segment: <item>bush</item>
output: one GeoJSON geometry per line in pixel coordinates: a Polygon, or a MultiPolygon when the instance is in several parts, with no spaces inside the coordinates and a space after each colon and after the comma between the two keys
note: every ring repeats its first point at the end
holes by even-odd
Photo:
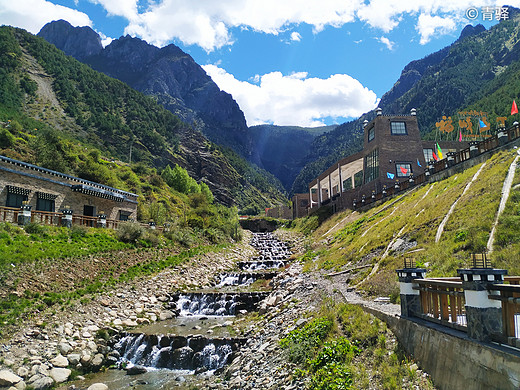
{"type": "Polygon", "coordinates": [[[346,390],[352,388],[352,372],[344,365],[337,363],[329,363],[316,372],[311,379],[310,386],[310,390],[346,390]]]}
{"type": "Polygon", "coordinates": [[[144,233],[144,229],[139,223],[131,222],[123,222],[118,225],[116,232],[116,235],[119,241],[127,243],[135,243],[142,238],[144,233]]]}
{"type": "Polygon", "coordinates": [[[315,353],[320,346],[322,341],[328,336],[332,328],[333,322],[328,317],[319,317],[306,324],[303,328],[293,330],[284,338],[280,340],[280,346],[287,351],[289,361],[296,363],[305,363],[315,353]]]}
{"type": "Polygon", "coordinates": [[[31,234],[40,234],[44,233],[45,229],[45,227],[37,223],[32,222],[24,226],[24,229],[26,233],[31,234]]]}
{"type": "Polygon", "coordinates": [[[15,143],[15,137],[6,129],[0,129],[0,148],[8,148],[12,147],[15,143]]]}

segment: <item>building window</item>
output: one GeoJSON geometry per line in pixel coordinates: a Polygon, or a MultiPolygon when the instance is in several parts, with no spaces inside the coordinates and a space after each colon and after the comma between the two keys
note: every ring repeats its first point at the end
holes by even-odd
{"type": "Polygon", "coordinates": [[[50,194],[41,192],[37,192],[36,195],[37,195],[37,199],[36,210],[41,211],[54,212],[55,210],[55,200],[57,197],[57,195],[50,194]]]}
{"type": "Polygon", "coordinates": [[[396,173],[397,177],[408,177],[412,176],[412,168],[410,163],[396,163],[396,173]]]}
{"type": "Polygon", "coordinates": [[[55,202],[56,201],[47,199],[37,198],[37,201],[36,210],[40,211],[53,212],[55,211],[55,202]]]}
{"type": "Polygon", "coordinates": [[[365,178],[364,182],[365,184],[374,180],[379,176],[379,166],[378,149],[374,149],[373,151],[368,154],[365,158],[365,178]]]}
{"type": "Polygon", "coordinates": [[[424,148],[423,151],[424,157],[426,162],[428,163],[433,160],[434,160],[433,155],[433,149],[429,148],[424,148]]]}
{"type": "Polygon", "coordinates": [[[352,189],[352,179],[350,176],[349,178],[343,181],[343,190],[346,191],[352,189]]]}
{"type": "Polygon", "coordinates": [[[27,195],[17,194],[9,192],[8,191],[7,196],[6,207],[17,208],[21,208],[23,202],[28,200],[28,196],[27,195]]]}
{"type": "Polygon", "coordinates": [[[122,221],[128,221],[131,214],[131,213],[126,211],[120,210],[119,215],[119,220],[122,221]]]}
{"type": "Polygon", "coordinates": [[[406,126],[405,122],[391,122],[391,134],[394,135],[406,135],[407,133],[406,126]]]}
{"type": "Polygon", "coordinates": [[[9,185],[7,185],[7,192],[6,207],[20,208],[24,202],[28,200],[28,196],[31,191],[27,189],[22,188],[9,185]]]}
{"type": "Polygon", "coordinates": [[[373,125],[368,131],[368,142],[372,141],[375,137],[375,128],[373,125]]]}
{"type": "Polygon", "coordinates": [[[363,170],[359,171],[354,175],[354,184],[355,188],[356,188],[360,187],[363,183],[363,170]]]}

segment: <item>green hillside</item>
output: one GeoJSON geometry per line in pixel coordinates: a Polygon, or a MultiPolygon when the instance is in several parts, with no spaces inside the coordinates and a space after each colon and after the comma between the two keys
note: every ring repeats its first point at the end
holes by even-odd
{"type": "Polygon", "coordinates": [[[150,215],[145,209],[154,202],[163,204],[171,216],[176,214],[176,205],[184,203],[176,199],[160,175],[165,166],[178,164],[200,183],[207,184],[218,202],[228,206],[262,209],[285,199],[280,191],[281,185],[264,171],[251,166],[231,151],[224,153],[199,133],[193,130],[168,111],[156,103],[154,99],[132,89],[125,84],[102,74],[66,55],[44,40],[19,29],[0,27],[0,120],[5,124],[0,132],[0,153],[18,159],[137,193],[141,196],[140,218],[147,219],[150,215]]]}
{"type": "MultiPolygon", "coordinates": [[[[379,206],[364,212],[345,211],[334,215],[313,232],[311,242],[316,243],[305,259],[307,269],[319,269],[333,272],[363,266],[367,267],[353,271],[351,285],[365,280],[359,287],[374,295],[399,295],[395,269],[402,267],[404,258],[411,257],[430,270],[429,276],[456,276],[456,270],[470,265],[471,254],[485,252],[487,243],[500,201],[503,182],[511,163],[517,154],[514,149],[497,153],[484,164],[478,165],[442,181],[424,185],[408,192],[403,196],[394,198],[379,206]],[[440,241],[436,242],[438,228],[452,206],[458,200],[446,223],[440,241]],[[366,280],[364,279],[374,270],[378,270],[366,280]],[[478,171],[478,177],[472,182],[478,171]]],[[[495,237],[495,246],[490,258],[495,267],[508,269],[511,275],[520,275],[520,265],[516,260],[520,254],[520,240],[517,233],[519,228],[520,174],[517,170],[506,210],[500,218],[495,237]]],[[[314,216],[292,223],[304,232],[317,227],[318,217],[314,216]]]]}

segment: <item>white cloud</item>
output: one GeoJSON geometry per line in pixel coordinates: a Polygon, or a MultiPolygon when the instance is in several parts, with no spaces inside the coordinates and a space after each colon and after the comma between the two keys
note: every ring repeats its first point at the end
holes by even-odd
{"type": "Polygon", "coordinates": [[[391,41],[386,37],[383,36],[375,39],[377,40],[385,45],[390,51],[393,50],[394,45],[395,43],[391,41]]]}
{"type": "Polygon", "coordinates": [[[36,34],[45,24],[54,20],[63,19],[75,26],[92,26],[92,22],[86,14],[70,8],[54,4],[48,1],[42,0],[23,0],[19,1],[7,0],[0,0],[0,24],[15,26],[25,29],[30,32],[36,34]]]}
{"type": "Polygon", "coordinates": [[[457,27],[457,26],[454,20],[450,18],[443,18],[439,16],[433,16],[425,14],[421,14],[418,19],[418,22],[416,28],[421,36],[420,40],[420,44],[424,45],[430,41],[432,37],[436,35],[436,34],[441,35],[454,31],[457,27]]]}
{"type": "Polygon", "coordinates": [[[335,74],[326,79],[310,78],[306,72],[299,72],[284,76],[281,72],[273,72],[259,76],[257,84],[238,80],[231,74],[215,65],[202,66],[221,89],[231,94],[245,114],[248,125],[270,123],[281,125],[319,126],[324,124],[323,119],[329,117],[337,118],[342,117],[356,117],[376,107],[379,101],[375,93],[362,85],[359,81],[345,74],[335,74]]]}
{"type": "Polygon", "coordinates": [[[295,41],[297,42],[301,41],[302,37],[301,36],[298,32],[292,32],[291,35],[291,41],[295,41]]]}
{"type": "Polygon", "coordinates": [[[355,10],[361,6],[363,0],[308,0],[303,8],[300,0],[265,0],[261,2],[257,0],[229,0],[225,1],[203,0],[192,1],[184,0],[162,0],[151,4],[144,12],[140,12],[136,6],[136,0],[88,0],[94,3],[103,5],[110,14],[122,16],[128,19],[129,23],[124,32],[128,34],[136,35],[153,44],[162,46],[176,38],[187,44],[196,44],[209,51],[234,43],[230,29],[237,28],[244,28],[275,35],[286,29],[288,25],[304,23],[312,25],[315,32],[319,32],[326,26],[338,27],[353,21],[355,17],[355,10]]]}
{"type": "Polygon", "coordinates": [[[106,10],[109,15],[113,15],[120,16],[124,17],[131,21],[136,19],[138,14],[138,9],[137,4],[138,0],[88,0],[92,3],[101,5],[106,10]]]}
{"type": "Polygon", "coordinates": [[[102,46],[105,47],[109,45],[114,39],[115,38],[108,37],[104,34],[101,32],[97,32],[100,37],[102,46]]]}
{"type": "MultiPolygon", "coordinates": [[[[479,8],[484,5],[498,5],[500,0],[306,0],[304,7],[299,0],[262,0],[228,0],[224,1],[206,0],[159,0],[152,2],[142,12],[137,0],[88,0],[104,7],[109,14],[125,17],[129,23],[124,33],[138,36],[155,45],[162,46],[177,38],[187,45],[194,44],[199,45],[208,52],[233,43],[232,30],[236,28],[246,29],[276,35],[294,25],[305,24],[312,26],[315,33],[319,33],[327,26],[339,27],[357,20],[365,22],[370,26],[388,33],[398,26],[406,15],[417,19],[416,28],[423,42],[439,34],[444,34],[452,31],[452,25],[460,25],[469,21],[465,17],[465,11],[470,7],[479,8]]],[[[293,32],[290,37],[294,42],[302,38],[297,32],[293,32]]]]}

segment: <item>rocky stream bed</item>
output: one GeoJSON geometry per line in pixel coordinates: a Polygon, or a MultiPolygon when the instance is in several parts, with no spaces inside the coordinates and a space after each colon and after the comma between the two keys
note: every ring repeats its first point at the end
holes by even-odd
{"type": "MultiPolygon", "coordinates": [[[[162,348],[181,341],[180,348],[191,349],[190,362],[193,358],[193,336],[200,345],[199,361],[204,353],[202,339],[212,336],[232,341],[226,355],[228,365],[211,367],[200,370],[158,370],[154,377],[141,368],[131,371],[105,369],[110,366],[121,365],[122,354],[114,346],[114,333],[120,341],[126,331],[167,324],[180,314],[171,303],[172,292],[186,286],[214,287],[222,283],[223,278],[218,276],[227,271],[236,269],[239,262],[258,260],[262,255],[250,245],[253,235],[247,231],[243,242],[223,252],[202,255],[180,266],[163,272],[151,278],[142,279],[94,297],[90,302],[78,303],[69,310],[40,316],[35,322],[20,328],[18,332],[0,343],[0,389],[23,390],[28,386],[36,390],[42,390],[54,386],[60,389],[76,388],[94,390],[113,389],[131,386],[137,389],[201,388],[208,389],[304,389],[308,378],[296,378],[292,374],[296,366],[285,359],[278,342],[293,329],[306,323],[327,296],[339,301],[365,304],[393,315],[399,315],[399,306],[386,303],[367,301],[349,289],[342,275],[326,279],[311,273],[302,273],[302,265],[298,262],[287,262],[270,282],[271,289],[256,306],[257,315],[251,315],[242,310],[236,317],[221,319],[205,329],[203,316],[198,325],[190,324],[186,334],[168,339],[152,338],[155,347],[149,343],[149,351],[153,350],[159,357],[162,348]],[[137,374],[130,379],[122,378],[128,374],[137,374]],[[112,385],[121,380],[124,384],[112,385]]],[[[289,243],[294,257],[303,252],[303,238],[284,231],[276,233],[277,238],[289,243]]],[[[208,359],[222,359],[216,355],[208,359]]],[[[413,384],[409,388],[420,388],[413,384]]]]}

